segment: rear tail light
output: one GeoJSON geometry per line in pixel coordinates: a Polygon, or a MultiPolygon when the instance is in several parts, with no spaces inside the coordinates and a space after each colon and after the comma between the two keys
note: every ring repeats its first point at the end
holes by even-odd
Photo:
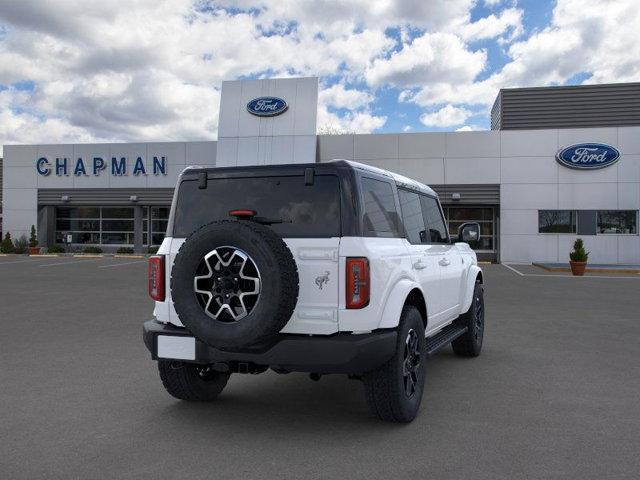
{"type": "Polygon", "coordinates": [[[163,254],[149,257],[148,272],[148,291],[151,298],[156,301],[165,301],[165,258],[163,254]]]}
{"type": "Polygon", "coordinates": [[[363,257],[348,257],[346,261],[346,309],[359,309],[368,305],[370,297],[370,275],[368,259],[363,257]]]}

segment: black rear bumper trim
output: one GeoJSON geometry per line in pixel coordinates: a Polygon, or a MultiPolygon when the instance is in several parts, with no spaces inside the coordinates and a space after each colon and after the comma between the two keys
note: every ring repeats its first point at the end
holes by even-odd
{"type": "MultiPolygon", "coordinates": [[[[289,371],[323,373],[339,373],[357,375],[373,370],[388,361],[395,353],[397,333],[391,330],[364,334],[339,333],[330,336],[281,334],[276,342],[268,348],[258,351],[225,351],[210,346],[196,338],[196,357],[192,363],[205,364],[238,362],[266,366],[289,371]]],[[[154,360],[158,359],[157,354],[157,337],[161,335],[194,337],[187,329],[161,323],[156,320],[149,320],[143,324],[143,339],[154,360]]]]}

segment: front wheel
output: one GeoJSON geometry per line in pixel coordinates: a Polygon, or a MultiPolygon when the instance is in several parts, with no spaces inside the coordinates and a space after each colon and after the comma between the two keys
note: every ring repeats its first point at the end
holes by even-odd
{"type": "Polygon", "coordinates": [[[176,361],[164,360],[158,360],[158,366],[159,372],[163,385],[169,394],[178,399],[190,401],[210,401],[216,398],[222,391],[225,387],[230,376],[230,373],[223,373],[212,370],[208,365],[199,365],[176,361]]]}
{"type": "Polygon", "coordinates": [[[471,357],[475,357],[480,354],[482,347],[484,331],[484,305],[483,286],[478,281],[475,285],[472,302],[468,311],[459,317],[457,321],[462,326],[467,326],[467,332],[452,342],[452,347],[455,353],[460,356],[471,357]]]}
{"type": "Polygon", "coordinates": [[[377,369],[364,375],[363,380],[368,404],[371,412],[381,420],[406,423],[412,421],[417,415],[420,405],[424,387],[425,377],[425,340],[423,319],[421,314],[415,307],[408,305],[403,308],[398,329],[398,334],[395,354],[388,362],[377,369]]]}

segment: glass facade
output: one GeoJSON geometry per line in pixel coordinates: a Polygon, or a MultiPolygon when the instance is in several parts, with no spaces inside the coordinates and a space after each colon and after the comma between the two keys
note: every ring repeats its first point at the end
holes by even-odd
{"type": "Polygon", "coordinates": [[[576,233],[577,225],[576,218],[577,216],[575,211],[567,210],[539,210],[538,215],[539,233],[576,233]]]}
{"type": "MultiPolygon", "coordinates": [[[[55,239],[57,243],[64,243],[70,234],[72,244],[134,246],[135,220],[135,207],[56,207],[55,239]]],[[[170,207],[143,207],[143,246],[159,246],[165,235],[170,207]]]]}
{"type": "Polygon", "coordinates": [[[472,222],[480,224],[481,235],[478,241],[468,243],[474,250],[482,252],[492,252],[496,251],[497,244],[496,233],[496,224],[493,207],[448,207],[444,208],[445,214],[447,218],[448,226],[450,235],[458,235],[458,229],[462,224],[472,222]]]}
{"type": "Polygon", "coordinates": [[[638,235],[638,210],[538,210],[538,233],[544,233],[590,235],[604,235],[608,234],[629,235],[638,235]]]}
{"type": "Polygon", "coordinates": [[[162,242],[165,236],[170,211],[170,207],[149,207],[144,209],[143,220],[143,244],[151,246],[159,246],[162,242]],[[151,217],[151,222],[149,222],[149,217],[151,217]],[[151,243],[149,243],[149,239],[151,239],[151,243]]]}
{"type": "Polygon", "coordinates": [[[638,234],[637,223],[637,211],[631,210],[605,210],[597,212],[597,234],[638,234]]]}

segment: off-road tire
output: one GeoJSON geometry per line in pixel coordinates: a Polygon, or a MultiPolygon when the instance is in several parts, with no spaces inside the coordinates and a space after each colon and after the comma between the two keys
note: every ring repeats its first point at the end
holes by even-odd
{"type": "Polygon", "coordinates": [[[403,309],[397,331],[398,333],[395,354],[389,361],[377,369],[367,373],[363,376],[363,380],[367,402],[372,414],[385,421],[406,423],[412,421],[418,413],[424,388],[425,378],[425,343],[423,318],[418,309],[408,304],[403,309]],[[419,365],[416,372],[416,381],[414,394],[409,397],[406,392],[404,370],[405,350],[410,332],[414,332],[418,340],[417,349],[419,356],[419,365]]]}
{"type": "Polygon", "coordinates": [[[230,373],[223,373],[214,371],[205,366],[169,360],[158,360],[158,370],[164,387],[169,394],[178,399],[189,401],[210,401],[215,399],[224,389],[230,376],[230,373]]]}
{"type": "Polygon", "coordinates": [[[272,342],[291,317],[297,303],[299,288],[299,280],[297,266],[292,254],[283,240],[269,227],[251,221],[221,220],[205,225],[190,235],[182,245],[175,259],[171,274],[171,291],[175,309],[181,321],[193,335],[213,347],[234,350],[267,345],[272,342]],[[198,266],[205,256],[213,250],[225,246],[233,247],[247,254],[255,264],[260,273],[260,295],[253,309],[245,317],[233,322],[222,322],[207,315],[198,300],[194,288],[194,280],[198,266]]]}
{"type": "Polygon", "coordinates": [[[459,324],[467,327],[467,332],[453,341],[452,344],[453,351],[459,356],[468,357],[477,357],[481,352],[483,340],[484,328],[484,306],[483,285],[477,281],[474,287],[473,299],[468,311],[459,317],[456,321],[459,324]]]}

